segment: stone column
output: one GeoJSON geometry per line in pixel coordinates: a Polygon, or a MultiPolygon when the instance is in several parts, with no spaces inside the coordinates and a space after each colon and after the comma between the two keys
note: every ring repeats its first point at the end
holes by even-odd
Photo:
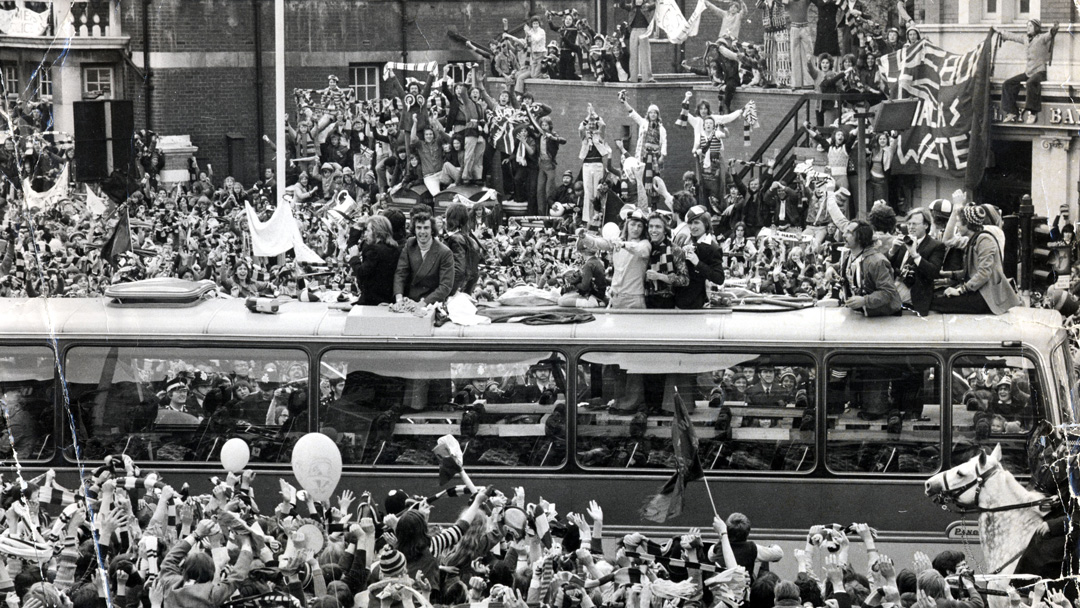
{"type": "Polygon", "coordinates": [[[1069,163],[1070,151],[1074,137],[1067,131],[1045,133],[1033,141],[1031,186],[1032,190],[1031,195],[1036,214],[1052,219],[1058,215],[1061,205],[1066,204],[1070,209],[1070,217],[1077,217],[1076,188],[1076,172],[1070,169],[1069,163]]]}

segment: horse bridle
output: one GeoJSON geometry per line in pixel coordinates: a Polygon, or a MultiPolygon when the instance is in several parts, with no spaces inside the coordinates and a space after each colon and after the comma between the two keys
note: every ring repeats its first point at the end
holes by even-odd
{"type": "MultiPolygon", "coordinates": [[[[932,498],[935,503],[941,505],[942,509],[958,514],[985,513],[994,513],[1030,507],[1048,507],[1058,501],[1058,497],[1050,496],[1029,502],[1019,503],[990,508],[978,507],[978,500],[987,480],[1000,471],[1003,467],[1000,463],[983,471],[978,473],[974,479],[956,488],[949,488],[947,476],[942,477],[943,490],[932,498]],[[972,502],[968,504],[962,504],[958,498],[974,486],[975,494],[972,502]]],[[[1011,564],[1021,558],[1028,548],[1024,547],[993,571],[992,574],[998,574],[1011,564]]]]}
{"type": "Polygon", "coordinates": [[[972,480],[958,487],[950,488],[947,475],[942,475],[942,491],[936,494],[932,499],[935,503],[940,505],[943,510],[959,513],[988,512],[978,506],[979,497],[987,481],[1001,469],[1000,465],[996,465],[978,473],[972,480]],[[964,504],[959,501],[960,496],[975,487],[975,495],[972,502],[968,504],[964,504]]]}
{"type": "Polygon", "coordinates": [[[1003,469],[999,462],[992,467],[978,473],[973,480],[954,488],[950,488],[947,476],[942,477],[943,490],[935,495],[932,500],[941,506],[943,510],[961,514],[980,513],[994,513],[1030,507],[1047,507],[1060,500],[1055,495],[1032,501],[988,508],[978,506],[979,497],[989,479],[1003,469]],[[975,494],[972,501],[966,504],[960,502],[959,497],[972,488],[975,488],[975,494]]]}

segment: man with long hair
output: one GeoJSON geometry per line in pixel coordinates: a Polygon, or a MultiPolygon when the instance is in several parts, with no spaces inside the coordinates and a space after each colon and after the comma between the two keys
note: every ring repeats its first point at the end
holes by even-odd
{"type": "Polygon", "coordinates": [[[1001,109],[1006,114],[1002,122],[1017,122],[1021,114],[1017,104],[1017,95],[1021,87],[1026,88],[1026,101],[1024,115],[1026,124],[1034,124],[1041,109],[1041,83],[1046,80],[1048,66],[1052,58],[1053,42],[1059,28],[1057,23],[1044,33],[1041,22],[1037,19],[1030,19],[1026,27],[1026,35],[1015,34],[1001,30],[995,26],[991,29],[1005,40],[1025,45],[1025,71],[1005,81],[1003,85],[1001,109]]]}

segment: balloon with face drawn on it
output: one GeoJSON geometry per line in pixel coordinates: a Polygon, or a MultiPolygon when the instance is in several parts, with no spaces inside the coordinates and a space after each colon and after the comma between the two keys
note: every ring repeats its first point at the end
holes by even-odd
{"type": "Polygon", "coordinates": [[[342,460],[339,448],[329,437],[320,433],[307,433],[297,442],[293,450],[291,460],[293,472],[302,487],[318,501],[326,501],[330,499],[340,479],[342,468],[342,460]]]}

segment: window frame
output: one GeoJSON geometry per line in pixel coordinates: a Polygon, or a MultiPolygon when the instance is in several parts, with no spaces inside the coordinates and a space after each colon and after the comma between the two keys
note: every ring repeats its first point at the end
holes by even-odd
{"type": "Polygon", "coordinates": [[[469,65],[475,63],[470,61],[452,61],[444,64],[444,68],[449,66],[449,75],[455,83],[463,83],[473,70],[469,65]]]}
{"type": "Polygon", "coordinates": [[[384,64],[380,63],[350,63],[348,67],[349,77],[349,83],[348,88],[352,90],[355,102],[377,100],[381,98],[382,90],[382,78],[381,74],[384,64]],[[367,81],[363,85],[357,83],[357,75],[363,70],[372,70],[373,80],[367,81]],[[367,91],[374,87],[374,96],[368,98],[367,91]]]}
{"type": "MultiPolygon", "coordinates": [[[[523,343],[519,346],[500,344],[493,346],[471,342],[435,345],[422,343],[406,346],[365,343],[335,344],[316,349],[313,353],[313,369],[322,369],[322,365],[328,354],[338,352],[405,353],[423,352],[428,353],[448,352],[525,353],[545,353],[562,358],[566,371],[571,370],[572,358],[566,349],[540,344],[523,343]]],[[[562,462],[555,465],[536,466],[528,465],[505,466],[481,464],[469,465],[469,471],[482,471],[495,474],[521,470],[551,474],[559,472],[568,472],[575,462],[568,452],[572,445],[571,438],[575,423],[571,413],[576,411],[570,402],[576,388],[576,377],[566,374],[566,415],[564,439],[567,453],[562,462]]],[[[343,471],[393,470],[403,473],[429,473],[438,471],[438,465],[357,464],[353,463],[343,463],[343,471]]],[[[324,407],[318,402],[316,390],[315,406],[309,408],[310,423],[314,429],[320,428],[324,407]]],[[[403,413],[402,418],[408,417],[403,413]]]]}
{"type": "MultiPolygon", "coordinates": [[[[310,346],[271,341],[263,342],[184,342],[170,344],[163,340],[131,342],[126,341],[108,342],[97,340],[69,340],[60,355],[66,373],[69,368],[68,361],[74,351],[81,349],[172,349],[174,353],[196,350],[217,350],[221,351],[242,350],[247,352],[272,351],[281,351],[302,353],[302,357],[296,360],[307,364],[310,371],[312,364],[310,346]]],[[[81,448],[79,459],[73,458],[68,454],[68,448],[75,444],[75,438],[71,434],[71,425],[65,422],[60,430],[64,445],[55,451],[60,454],[64,464],[70,466],[80,461],[93,462],[103,462],[99,459],[86,458],[81,448]]],[[[171,466],[210,465],[221,466],[217,459],[202,461],[141,460],[136,458],[135,462],[156,468],[167,468],[171,466]]],[[[303,420],[304,429],[298,433],[316,432],[318,429],[312,426],[312,400],[318,398],[318,386],[311,387],[310,382],[307,388],[308,400],[307,414],[303,420]]],[[[288,461],[265,462],[252,460],[246,468],[267,469],[278,469],[288,466],[288,461]]],[[[254,427],[267,427],[263,424],[253,424],[254,427]]],[[[54,407],[64,408],[63,404],[54,404],[54,407]]],[[[279,369],[278,373],[283,373],[287,370],[279,369]]]]}
{"type": "Polygon", "coordinates": [[[13,96],[17,98],[20,94],[19,83],[19,68],[17,64],[10,64],[4,65],[3,70],[4,85],[6,88],[7,94],[9,98],[13,96]]]}
{"type": "MultiPolygon", "coordinates": [[[[783,351],[756,349],[757,353],[744,352],[754,348],[750,345],[741,353],[734,347],[721,350],[704,350],[682,347],[663,348],[665,345],[642,347],[635,347],[624,344],[589,345],[580,349],[573,361],[574,369],[582,363],[595,364],[584,360],[591,353],[611,354],[616,353],[647,353],[656,355],[675,354],[710,355],[728,355],[754,354],[758,357],[805,357],[811,364],[808,368],[815,369],[815,385],[814,390],[815,402],[820,401],[821,389],[820,356],[815,352],[804,347],[783,351]]],[[[814,448],[814,459],[807,470],[780,470],[714,469],[708,467],[710,463],[702,462],[706,476],[773,477],[797,476],[802,477],[817,477],[822,469],[821,446],[821,427],[820,415],[815,410],[815,425],[812,438],[808,443],[814,448]]],[[[576,402],[573,407],[572,423],[568,422],[568,434],[573,434],[573,458],[568,458],[578,470],[591,474],[619,471],[618,475],[632,475],[653,476],[672,472],[667,468],[633,468],[589,467],[578,460],[578,452],[582,447],[579,441],[578,409],[576,402]]],[[[578,394],[576,384],[577,374],[574,373],[574,395],[578,394]]]]}
{"type": "MultiPolygon", "coordinates": [[[[1044,392],[1048,386],[1042,370],[1041,359],[1037,353],[1027,348],[1017,351],[1001,351],[992,354],[988,354],[992,347],[981,350],[974,348],[964,348],[950,353],[948,364],[948,374],[949,388],[946,394],[952,396],[953,370],[957,361],[963,357],[982,356],[1005,357],[1022,357],[1032,365],[1037,374],[1038,381],[1042,384],[1044,392]]],[[[952,412],[951,406],[949,410],[948,433],[948,444],[943,448],[943,467],[947,464],[949,469],[963,463],[953,461],[952,457],[954,444],[952,412]],[[948,462],[944,460],[947,456],[948,462]]],[[[1044,409],[1040,414],[1045,419],[1046,397],[1042,395],[1042,405],[1044,409]]],[[[1028,479],[1029,473],[1013,473],[1020,479],[1028,479]]],[[[1032,422],[1034,426],[1038,422],[1032,422]]]]}
{"type": "Polygon", "coordinates": [[[1061,401],[1055,409],[1062,415],[1063,419],[1058,422],[1061,424],[1071,424],[1077,421],[1076,413],[1071,405],[1074,401],[1072,393],[1075,385],[1074,373],[1068,343],[1062,342],[1052,349],[1049,358],[1050,365],[1054,378],[1055,398],[1061,401]],[[1058,378],[1059,373],[1064,373],[1065,378],[1058,378]],[[1059,364],[1064,366],[1063,370],[1057,370],[1059,364]]]}
{"type": "MultiPolygon", "coordinates": [[[[108,64],[81,64],[82,86],[82,94],[84,97],[93,93],[87,88],[90,84],[89,73],[93,71],[107,70],[109,75],[109,89],[108,93],[104,93],[93,99],[98,100],[113,100],[118,99],[116,87],[116,71],[115,66],[108,64]]],[[[100,80],[97,85],[100,86],[100,80]]]]}
{"type": "MultiPolygon", "coordinates": [[[[939,461],[937,470],[925,472],[888,472],[876,473],[869,471],[837,471],[828,466],[829,446],[829,419],[827,399],[828,393],[825,384],[821,382],[820,412],[818,416],[819,427],[824,417],[824,430],[821,434],[823,473],[831,477],[840,478],[867,476],[877,479],[889,477],[915,478],[928,477],[947,469],[945,465],[944,452],[947,440],[951,449],[951,432],[946,434],[946,428],[951,428],[951,408],[946,408],[940,405],[947,393],[944,379],[939,379],[937,385],[939,408],[939,435],[937,445],[939,452],[939,461]]],[[[893,351],[878,351],[860,348],[830,350],[822,359],[821,378],[830,373],[833,359],[840,357],[851,357],[868,356],[872,357],[893,356],[926,357],[934,360],[937,367],[935,372],[939,377],[944,371],[946,362],[940,351],[934,350],[917,352],[905,350],[893,351]]],[[[887,440],[893,438],[883,430],[883,438],[887,440]]]]}
{"type": "MultiPolygon", "coordinates": [[[[68,427],[64,422],[62,415],[62,407],[58,407],[59,385],[60,378],[55,363],[57,349],[53,345],[34,342],[15,342],[4,345],[8,352],[13,352],[17,349],[30,349],[35,348],[48,351],[53,359],[52,375],[51,379],[40,381],[47,384],[53,395],[50,405],[53,409],[53,427],[49,431],[48,438],[51,442],[51,449],[47,449],[50,443],[44,443],[41,452],[42,458],[29,459],[19,456],[19,462],[24,463],[29,462],[36,466],[40,463],[46,463],[54,460],[58,452],[64,452],[63,445],[64,433],[68,427]]],[[[5,428],[1,441],[10,443],[10,438],[5,428]]],[[[0,462],[4,462],[14,466],[15,458],[9,459],[0,459],[0,462]]]]}
{"type": "Polygon", "coordinates": [[[53,98],[53,91],[52,66],[42,64],[36,70],[36,90],[37,94],[40,99],[49,98],[53,98]],[[46,93],[46,88],[48,89],[46,93]]]}

